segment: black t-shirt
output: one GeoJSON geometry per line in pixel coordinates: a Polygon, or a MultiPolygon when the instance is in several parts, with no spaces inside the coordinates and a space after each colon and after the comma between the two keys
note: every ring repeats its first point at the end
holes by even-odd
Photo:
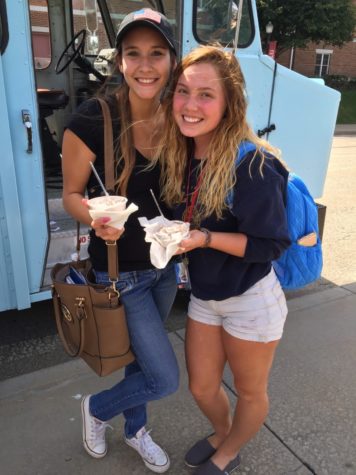
{"type": "MultiPolygon", "coordinates": [[[[152,169],[144,170],[150,162],[136,150],[136,163],[128,183],[127,193],[128,203],[134,202],[140,209],[131,215],[125,224],[125,232],[118,241],[119,271],[126,271],[142,270],[152,268],[149,255],[150,244],[144,241],[145,233],[138,221],[138,217],[144,216],[151,219],[159,214],[150,191],[152,189],[165,216],[171,220],[171,212],[160,199],[159,181],[160,177],[160,168],[158,164],[152,169]]],[[[93,98],[80,105],[69,121],[67,127],[81,139],[96,156],[95,167],[104,183],[104,151],[103,120],[100,103],[93,98]]],[[[107,253],[105,241],[96,236],[92,229],[90,233],[89,253],[94,269],[101,271],[107,271],[107,253]]],[[[114,99],[110,104],[113,126],[114,143],[118,142],[120,127],[116,106],[114,99]]],[[[89,199],[102,194],[101,189],[93,173],[92,172],[87,187],[89,199]]]]}
{"type": "MultiPolygon", "coordinates": [[[[272,260],[277,259],[290,244],[284,200],[288,176],[288,172],[276,158],[266,158],[263,167],[263,178],[259,172],[260,160],[257,156],[250,165],[254,153],[249,153],[237,168],[237,180],[232,195],[231,209],[226,209],[223,214],[223,218],[218,220],[215,216],[210,216],[202,221],[201,226],[216,232],[240,232],[246,234],[248,239],[245,256],[241,258],[210,248],[198,248],[188,253],[190,275],[193,295],[203,300],[222,300],[242,294],[270,272],[272,260]]],[[[194,190],[200,168],[198,160],[192,160],[192,168],[193,172],[190,182],[190,194],[194,190]]],[[[184,203],[175,210],[175,218],[180,220],[185,209],[184,203]]]]}

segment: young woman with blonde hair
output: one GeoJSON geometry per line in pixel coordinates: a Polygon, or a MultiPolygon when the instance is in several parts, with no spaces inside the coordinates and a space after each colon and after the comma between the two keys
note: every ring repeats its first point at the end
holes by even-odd
{"type": "MultiPolygon", "coordinates": [[[[111,109],[115,147],[117,187],[110,192],[125,196],[139,207],[139,211],[130,216],[125,226],[125,232],[112,227],[108,218],[92,221],[83,200],[86,189],[90,198],[100,196],[101,189],[89,165],[90,161],[94,163],[104,183],[104,149],[103,118],[99,102],[94,98],[82,104],[70,120],[64,135],[63,148],[63,202],[66,209],[74,218],[92,228],[89,251],[97,282],[109,284],[107,254],[105,241],[118,241],[118,254],[120,275],[117,284],[125,308],[132,349],[137,360],[126,367],[124,378],[111,388],[83,398],[82,403],[83,433],[83,444],[86,451],[94,458],[103,458],[107,452],[105,432],[109,420],[122,413],[125,418],[124,441],[140,454],[146,466],[154,472],[162,473],[168,470],[170,463],[167,453],[153,440],[145,427],[147,420],[147,403],[173,393],[178,387],[179,372],[175,356],[163,324],[172,306],[177,288],[173,264],[169,263],[165,269],[154,269],[150,261],[149,244],[144,241],[144,232],[137,219],[140,215],[150,219],[157,215],[157,210],[149,189],[159,198],[160,166],[154,159],[157,137],[153,132],[157,129],[160,116],[160,101],[176,63],[176,51],[172,29],[166,17],[158,12],[146,8],[126,15],[120,25],[116,40],[117,56],[117,68],[122,77],[121,85],[104,97],[111,109]]],[[[167,218],[170,212],[161,201],[160,205],[167,218]]]]}
{"type": "Polygon", "coordinates": [[[189,53],[178,66],[174,74],[172,91],[166,102],[166,127],[160,151],[165,176],[163,194],[168,205],[176,207],[175,218],[191,222],[190,236],[181,242],[181,252],[187,254],[192,288],[186,335],[186,356],[190,389],[199,407],[212,424],[214,433],[195,444],[186,455],[186,464],[196,468],[195,475],[219,475],[232,473],[240,463],[239,451],[259,430],[268,412],[267,383],[275,351],[281,337],[287,312],[285,297],[273,270],[272,263],[290,244],[287,226],[284,199],[288,173],[271,146],[257,137],[247,123],[245,85],[240,67],[234,55],[215,46],[202,46],[189,53]],[[229,401],[221,383],[226,361],[231,368],[238,397],[235,412],[231,418],[229,401]],[[248,153],[238,166],[236,163],[237,151],[245,146],[245,141],[255,143],[257,151],[248,153]]]}

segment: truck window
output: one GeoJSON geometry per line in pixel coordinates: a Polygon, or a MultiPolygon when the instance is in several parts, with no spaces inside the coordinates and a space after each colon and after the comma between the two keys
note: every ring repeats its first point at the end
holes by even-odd
{"type": "MultiPolygon", "coordinates": [[[[224,46],[232,47],[235,36],[235,29],[237,17],[239,0],[196,0],[195,3],[193,26],[194,35],[197,41],[204,44],[217,42],[224,46]]],[[[251,7],[250,0],[244,0],[240,29],[238,45],[241,48],[247,47],[253,39],[254,32],[252,12],[251,7]]]]}
{"type": "MultiPolygon", "coordinates": [[[[155,10],[159,10],[159,6],[160,2],[152,0],[133,0],[124,2],[121,0],[107,0],[108,9],[109,9],[112,21],[115,30],[116,32],[124,16],[129,13],[133,11],[139,10],[145,8],[150,8],[155,10]]],[[[176,2],[173,0],[166,0],[162,2],[164,9],[164,13],[169,20],[172,25],[173,29],[176,25],[176,2]]]]}
{"type": "Polygon", "coordinates": [[[101,49],[111,48],[110,44],[96,0],[72,0],[73,16],[73,24],[74,34],[75,34],[84,29],[87,33],[84,52],[85,55],[97,55],[101,49]]]}
{"type": "Polygon", "coordinates": [[[30,0],[29,4],[30,8],[30,15],[32,38],[32,43],[35,69],[45,69],[51,64],[51,51],[50,32],[48,10],[48,4],[47,0],[30,0]]]}
{"type": "MultiPolygon", "coordinates": [[[[83,29],[87,31],[85,50],[85,55],[96,55],[102,50],[111,48],[110,42],[100,11],[97,0],[72,0],[73,15],[74,33],[76,33],[83,29]]],[[[152,0],[129,0],[125,2],[121,0],[107,0],[106,4],[109,12],[113,30],[116,33],[122,20],[128,13],[145,8],[151,8],[159,10],[159,3],[152,0]]],[[[176,1],[170,0],[164,3],[165,14],[172,24],[174,30],[176,26],[176,1]]]]}

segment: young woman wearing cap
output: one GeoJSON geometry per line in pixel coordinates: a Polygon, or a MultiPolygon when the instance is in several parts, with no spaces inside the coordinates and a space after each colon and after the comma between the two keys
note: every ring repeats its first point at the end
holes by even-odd
{"type": "MultiPolygon", "coordinates": [[[[92,395],[85,396],[82,401],[83,435],[84,448],[92,456],[99,459],[108,453],[105,433],[109,420],[121,413],[125,418],[124,441],[140,454],[146,466],[154,472],[162,473],[168,470],[170,464],[168,454],[153,441],[145,427],[147,419],[146,403],[163,397],[177,390],[179,375],[177,362],[163,324],[172,306],[176,292],[176,281],[172,262],[163,270],[154,269],[150,263],[149,246],[144,240],[144,232],[137,220],[137,216],[145,216],[150,219],[158,214],[149,190],[152,189],[159,201],[160,166],[153,159],[158,137],[153,132],[157,127],[160,116],[160,99],[176,63],[176,55],[173,34],[167,19],[160,13],[147,9],[128,14],[121,23],[117,37],[117,66],[123,78],[122,84],[109,95],[105,96],[112,113],[117,171],[117,186],[115,192],[124,196],[139,206],[139,211],[130,216],[123,231],[111,227],[109,218],[92,221],[83,200],[86,189],[90,199],[100,195],[100,188],[88,164],[92,161],[104,181],[103,121],[100,104],[94,97],[82,104],[69,122],[63,138],[63,202],[66,210],[77,220],[92,227],[89,252],[98,283],[108,283],[106,240],[118,240],[120,278],[117,284],[125,307],[132,348],[137,360],[125,368],[125,378],[111,388],[92,395]]],[[[158,202],[168,218],[170,213],[164,203],[158,202]]]]}
{"type": "Polygon", "coordinates": [[[190,237],[180,243],[182,252],[188,253],[192,289],[186,335],[186,355],[190,389],[199,407],[213,425],[213,434],[196,443],[187,453],[185,459],[187,465],[197,468],[193,475],[221,475],[233,473],[240,463],[239,451],[260,429],[268,411],[267,383],[275,351],[282,334],[287,311],[285,298],[271,263],[290,245],[284,201],[288,173],[283,165],[274,155],[276,151],[267,143],[256,136],[247,123],[244,79],[236,56],[215,46],[203,46],[187,54],[175,70],[171,92],[167,99],[167,116],[161,150],[161,158],[165,169],[166,185],[163,189],[168,204],[177,206],[176,218],[191,222],[190,237]],[[231,369],[238,399],[234,414],[231,418],[230,404],[221,382],[227,360],[231,369]],[[245,140],[254,143],[258,152],[249,152],[236,167],[236,155],[245,140]]]}

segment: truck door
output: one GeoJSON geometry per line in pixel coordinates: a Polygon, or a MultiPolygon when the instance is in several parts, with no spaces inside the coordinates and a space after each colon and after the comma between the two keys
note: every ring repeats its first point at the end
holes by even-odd
{"type": "Polygon", "coordinates": [[[0,34],[1,47],[0,66],[0,100],[1,122],[0,134],[1,154],[0,181],[0,311],[12,308],[22,309],[30,306],[30,301],[34,301],[40,289],[48,238],[46,203],[44,192],[41,150],[39,136],[36,91],[32,60],[31,37],[28,6],[27,1],[19,2],[0,0],[1,29],[0,34]]]}
{"type": "Polygon", "coordinates": [[[237,54],[245,77],[248,103],[248,119],[254,131],[282,150],[283,159],[293,171],[301,175],[308,185],[315,198],[322,196],[340,98],[340,93],[278,64],[262,52],[256,5],[255,0],[222,0],[216,1],[200,0],[193,3],[192,8],[184,7],[184,19],[182,35],[183,54],[198,45],[215,41],[228,48],[232,48],[235,37],[235,27],[238,16],[238,6],[242,4],[241,22],[238,40],[237,54]]]}

